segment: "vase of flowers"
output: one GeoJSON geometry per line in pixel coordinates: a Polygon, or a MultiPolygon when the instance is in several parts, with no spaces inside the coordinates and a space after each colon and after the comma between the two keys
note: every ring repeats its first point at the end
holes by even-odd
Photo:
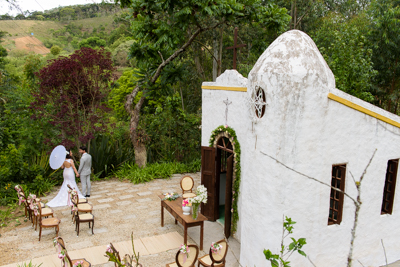
{"type": "Polygon", "coordinates": [[[211,247],[212,254],[213,253],[215,254],[220,253],[221,248],[222,250],[222,245],[215,242],[212,242],[211,247]]]}
{"type": "Polygon", "coordinates": [[[186,244],[182,244],[180,248],[180,253],[184,254],[183,255],[183,263],[185,263],[187,259],[188,257],[189,259],[189,254],[190,250],[188,246],[186,244]]]}
{"type": "Polygon", "coordinates": [[[190,215],[190,209],[191,211],[190,203],[188,199],[185,199],[182,201],[182,205],[183,215],[190,215]]]}
{"type": "Polygon", "coordinates": [[[204,187],[204,185],[201,185],[197,187],[196,192],[196,197],[192,198],[189,199],[189,203],[191,203],[192,207],[192,215],[193,219],[197,219],[199,212],[201,202],[202,203],[206,204],[207,202],[207,188],[204,187]]]}

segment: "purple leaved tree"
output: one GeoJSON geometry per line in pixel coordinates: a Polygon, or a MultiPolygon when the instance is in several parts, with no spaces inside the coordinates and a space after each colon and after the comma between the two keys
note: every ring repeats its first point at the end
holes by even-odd
{"type": "Polygon", "coordinates": [[[33,94],[34,100],[30,105],[35,111],[34,119],[37,118],[45,119],[58,130],[63,145],[69,148],[73,146],[78,146],[82,144],[88,144],[90,140],[94,138],[94,134],[105,130],[106,122],[104,114],[109,110],[106,104],[105,100],[110,90],[110,84],[113,79],[113,73],[114,69],[110,55],[110,53],[103,50],[96,50],[89,48],[83,48],[68,57],[60,57],[49,62],[47,66],[43,68],[36,74],[39,79],[39,86],[37,91],[33,94]]]}

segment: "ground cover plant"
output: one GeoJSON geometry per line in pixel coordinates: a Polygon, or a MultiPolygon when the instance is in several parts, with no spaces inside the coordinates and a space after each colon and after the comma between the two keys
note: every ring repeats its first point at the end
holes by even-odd
{"type": "Polygon", "coordinates": [[[152,163],[147,165],[146,167],[142,168],[135,164],[127,163],[123,164],[113,175],[117,178],[123,180],[128,180],[135,184],[142,183],[150,181],[154,179],[163,179],[168,178],[177,173],[189,173],[196,172],[200,171],[201,164],[201,160],[199,159],[186,164],[177,162],[159,163],[152,163]]]}

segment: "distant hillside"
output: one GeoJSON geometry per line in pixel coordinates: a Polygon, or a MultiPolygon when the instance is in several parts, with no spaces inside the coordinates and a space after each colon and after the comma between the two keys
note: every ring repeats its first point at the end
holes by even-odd
{"type": "Polygon", "coordinates": [[[83,39],[87,38],[94,35],[106,40],[112,31],[120,25],[113,23],[114,15],[110,15],[98,17],[75,20],[70,20],[69,22],[51,21],[27,20],[0,20],[0,31],[6,32],[2,45],[4,47],[10,52],[14,50],[23,50],[32,51],[39,54],[45,54],[50,52],[49,48],[53,45],[58,45],[68,50],[72,50],[75,48],[70,45],[71,41],[76,43],[83,39]]]}

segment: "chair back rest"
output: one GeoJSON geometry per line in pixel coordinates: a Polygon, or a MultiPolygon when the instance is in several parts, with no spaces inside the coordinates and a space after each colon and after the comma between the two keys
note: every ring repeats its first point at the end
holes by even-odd
{"type": "Polygon", "coordinates": [[[199,251],[199,249],[197,245],[188,245],[189,251],[187,255],[186,255],[182,253],[178,250],[175,261],[178,266],[179,267],[194,267],[198,257],[199,251]]]}
{"type": "Polygon", "coordinates": [[[40,224],[41,224],[42,218],[42,208],[40,202],[35,199],[33,205],[32,204],[33,208],[33,212],[35,209],[36,207],[38,211],[39,223],[40,224]]]}
{"type": "MultiPolygon", "coordinates": [[[[117,258],[120,263],[121,261],[121,259],[119,253],[115,248],[111,242],[110,245],[110,246],[112,250],[112,254],[117,258]]],[[[115,267],[118,267],[118,265],[119,264],[115,263],[115,267]]]]}
{"type": "Polygon", "coordinates": [[[180,184],[183,194],[185,191],[189,191],[192,192],[192,189],[194,185],[194,181],[192,177],[188,176],[185,176],[181,178],[180,184]]]}
{"type": "Polygon", "coordinates": [[[73,189],[68,183],[67,186],[70,190],[74,190],[73,189]]]}
{"type": "Polygon", "coordinates": [[[65,246],[63,239],[60,237],[57,239],[57,243],[61,246],[61,250],[64,251],[65,255],[65,259],[64,257],[62,260],[63,265],[61,266],[65,266],[65,263],[69,264],[66,266],[70,266],[72,267],[72,261],[68,254],[66,249],[65,246]]]}
{"type": "Polygon", "coordinates": [[[224,239],[217,242],[215,242],[223,246],[222,247],[217,253],[214,253],[210,247],[209,255],[213,263],[221,263],[225,261],[225,259],[228,249],[228,243],[224,239]]]}

